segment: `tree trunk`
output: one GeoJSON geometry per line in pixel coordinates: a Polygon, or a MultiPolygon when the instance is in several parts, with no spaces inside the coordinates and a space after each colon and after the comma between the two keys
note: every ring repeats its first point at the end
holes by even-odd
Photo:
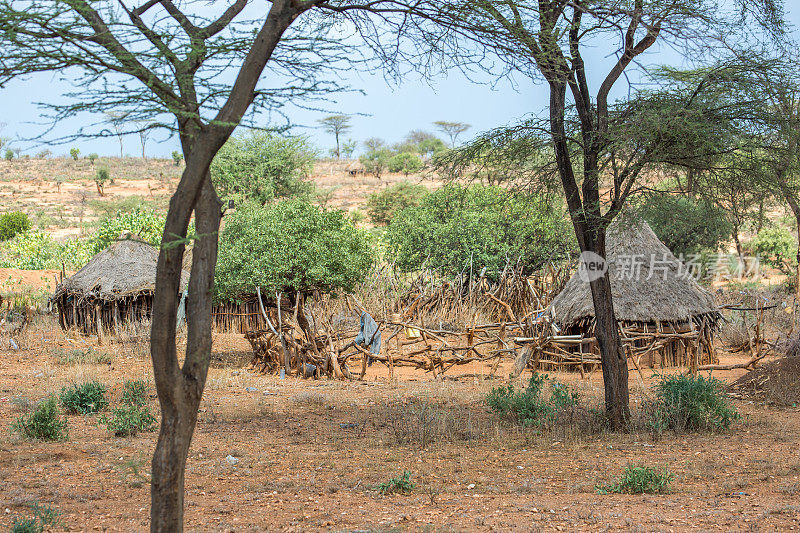
{"type": "Polygon", "coordinates": [[[738,225],[734,225],[734,230],[732,234],[735,244],[736,251],[738,259],[738,272],[739,276],[744,275],[746,265],[742,245],[740,240],[739,233],[738,225]]]}
{"type": "Polygon", "coordinates": [[[194,200],[186,193],[189,187],[180,187],[190,180],[185,179],[171,200],[165,235],[185,235],[190,214],[194,210],[198,237],[194,246],[188,298],[186,302],[187,338],[186,358],[182,369],[177,364],[175,339],[177,307],[184,243],[162,245],[157,273],[157,294],[172,294],[171,298],[155,298],[151,339],[151,353],[154,364],[154,373],[161,409],[161,427],[152,463],[151,492],[151,532],[182,532],[183,525],[184,472],[190,444],[197,419],[197,414],[207,374],[211,347],[211,296],[217,252],[217,236],[220,219],[220,205],[212,186],[208,172],[209,157],[196,158],[189,155],[184,178],[196,178],[198,172],[202,176],[199,196],[194,200]]]}

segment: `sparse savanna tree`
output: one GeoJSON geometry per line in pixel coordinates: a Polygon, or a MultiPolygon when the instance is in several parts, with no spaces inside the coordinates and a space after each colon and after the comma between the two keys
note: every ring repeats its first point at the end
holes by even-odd
{"type": "MultiPolygon", "coordinates": [[[[343,0],[275,0],[257,5],[245,0],[218,2],[151,0],[138,2],[73,0],[48,2],[0,1],[0,86],[13,79],[45,71],[69,72],[74,87],[63,100],[45,104],[45,111],[56,122],[90,111],[106,114],[119,137],[134,132],[135,120],[155,120],[173,127],[180,139],[186,166],[169,206],[158,262],[152,315],[151,348],[155,382],[161,408],[161,425],[151,471],[151,531],[183,531],[184,476],[185,465],[209,366],[211,345],[211,304],[221,207],[208,173],[213,157],[243,120],[255,124],[259,110],[271,109],[280,118],[282,104],[315,94],[329,95],[341,87],[320,71],[342,69],[350,58],[364,54],[347,54],[357,46],[355,39],[344,39],[339,31],[347,22],[357,35],[372,32],[379,37],[388,29],[404,23],[401,15],[394,26],[390,19],[400,3],[378,0],[365,4],[343,0]],[[187,326],[186,354],[180,365],[175,338],[180,280],[189,222],[193,214],[196,228],[186,308],[187,326]],[[274,74],[274,85],[263,89],[259,84],[265,69],[274,74]]],[[[69,137],[109,135],[100,122],[69,137]]]]}
{"type": "Polygon", "coordinates": [[[120,147],[120,158],[124,158],[124,144],[123,144],[125,132],[125,124],[131,114],[128,112],[112,111],[108,111],[104,113],[106,121],[110,124],[119,143],[120,147]]]}
{"type": "Polygon", "coordinates": [[[450,138],[450,143],[453,148],[456,146],[457,139],[460,134],[468,131],[471,127],[471,125],[463,122],[439,121],[432,123],[441,131],[450,138]]]}
{"type": "MultiPolygon", "coordinates": [[[[705,116],[692,96],[647,95],[614,103],[611,99],[613,88],[658,40],[673,46],[696,45],[712,48],[718,35],[739,35],[741,44],[746,38],[743,32],[754,19],[779,38],[782,25],[781,4],[776,0],[738,1],[739,10],[728,11],[712,0],[642,1],[530,1],[476,2],[452,1],[418,5],[421,19],[437,22],[439,50],[445,49],[450,38],[452,55],[467,63],[477,57],[463,55],[478,48],[478,61],[484,52],[490,52],[512,72],[545,80],[549,94],[547,117],[485,135],[479,149],[524,137],[540,138],[551,146],[554,164],[530,179],[538,181],[556,177],[562,189],[583,257],[605,258],[605,231],[624,206],[631,193],[637,189],[646,170],[670,160],[692,156],[705,147],[700,137],[704,123],[715,120],[715,115],[705,116]],[[584,62],[585,51],[602,45],[613,60],[606,69],[601,61],[584,62]],[[464,37],[470,40],[473,48],[462,46],[464,37]],[[600,80],[598,87],[592,88],[593,80],[600,80]]],[[[613,304],[609,274],[605,272],[589,282],[595,313],[595,330],[601,355],[607,417],[613,429],[624,429],[630,416],[627,359],[621,342],[613,304]]],[[[542,146],[532,143],[538,154],[542,146]]]]}
{"type": "Polygon", "coordinates": [[[332,115],[319,120],[318,121],[322,128],[325,132],[334,135],[336,145],[334,154],[337,159],[341,158],[340,136],[351,129],[350,120],[349,115],[332,115]]]}

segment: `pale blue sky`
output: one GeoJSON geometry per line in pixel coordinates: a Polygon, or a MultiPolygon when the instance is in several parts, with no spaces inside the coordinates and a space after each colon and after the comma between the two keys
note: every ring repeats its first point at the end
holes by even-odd
{"type": "MultiPolygon", "coordinates": [[[[519,76],[514,82],[502,80],[491,86],[489,77],[484,84],[473,83],[457,72],[451,72],[448,76],[427,80],[413,74],[399,84],[388,84],[381,75],[352,74],[346,77],[351,86],[362,90],[366,94],[345,94],[338,96],[336,103],[327,104],[331,112],[353,114],[352,129],[346,136],[360,142],[369,137],[379,137],[389,142],[399,141],[409,130],[420,129],[436,132],[432,122],[438,120],[459,121],[471,124],[473,128],[462,136],[461,140],[488,129],[513,123],[526,114],[544,112],[547,102],[546,86],[533,84],[527,79],[519,76]]],[[[54,75],[46,74],[10,84],[0,91],[3,112],[0,119],[6,126],[0,135],[12,137],[29,137],[44,131],[44,127],[29,122],[42,122],[34,102],[58,100],[64,87],[54,75]]],[[[319,148],[326,151],[333,145],[332,139],[317,128],[316,120],[323,117],[324,113],[299,109],[290,112],[291,121],[300,126],[294,132],[308,135],[319,148]]],[[[104,155],[117,155],[120,149],[116,139],[86,139],[67,144],[48,147],[57,155],[66,154],[71,146],[78,146],[83,154],[94,152],[104,155]]],[[[147,148],[148,155],[166,157],[179,146],[176,138],[165,139],[165,132],[152,135],[147,148]]],[[[587,53],[591,82],[596,86],[612,58],[604,57],[604,51],[598,48],[587,53]]],[[[681,59],[674,51],[663,47],[655,47],[644,60],[648,63],[677,63],[681,59]]],[[[788,20],[796,26],[800,26],[800,6],[798,0],[787,0],[786,5],[788,20]]],[[[124,152],[137,157],[141,152],[138,136],[125,137],[124,152]]],[[[74,133],[83,124],[77,119],[58,125],[54,135],[74,133]]],[[[47,146],[35,147],[29,143],[16,142],[29,154],[47,146]]],[[[627,90],[623,79],[615,87],[618,92],[627,90]]]]}

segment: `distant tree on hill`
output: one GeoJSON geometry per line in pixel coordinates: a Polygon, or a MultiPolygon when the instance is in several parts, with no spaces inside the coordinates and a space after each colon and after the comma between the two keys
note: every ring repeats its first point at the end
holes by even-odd
{"type": "Polygon", "coordinates": [[[340,136],[352,127],[349,125],[350,117],[346,115],[332,115],[319,120],[318,121],[326,132],[334,135],[336,144],[335,151],[335,156],[338,160],[341,157],[340,136]]]}
{"type": "Polygon", "coordinates": [[[459,122],[437,121],[433,123],[435,125],[450,138],[451,147],[455,147],[458,136],[471,128],[470,124],[459,122]]]}

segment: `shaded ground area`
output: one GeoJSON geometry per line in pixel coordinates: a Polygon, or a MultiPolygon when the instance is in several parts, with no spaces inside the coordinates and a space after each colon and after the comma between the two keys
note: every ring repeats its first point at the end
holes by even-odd
{"type": "Polygon", "coordinates": [[[800,355],[791,355],[769,362],[754,369],[739,378],[731,384],[730,389],[735,395],[747,398],[762,401],[781,406],[796,406],[800,401],[800,355]]]}
{"type": "MultiPolygon", "coordinates": [[[[482,403],[486,392],[506,379],[488,380],[489,367],[475,365],[437,382],[429,374],[407,371],[389,383],[385,367],[374,364],[364,382],[306,381],[254,375],[237,366],[247,362],[245,341],[236,335],[215,335],[215,355],[189,459],[186,484],[187,531],[197,531],[758,531],[797,530],[800,526],[800,410],[736,400],[745,420],[728,432],[714,435],[668,434],[656,441],[649,433],[605,434],[599,426],[573,424],[543,434],[502,424],[482,403]],[[627,463],[669,468],[676,476],[672,493],[664,495],[598,495],[593,488],[616,477],[627,463]],[[374,487],[405,471],[411,472],[416,487],[410,494],[380,496],[374,487]]],[[[27,405],[72,382],[95,378],[109,386],[116,401],[124,379],[153,379],[144,348],[131,343],[92,348],[110,355],[111,364],[61,365],[63,350],[87,349],[92,339],[65,337],[50,319],[37,321],[20,342],[21,351],[0,351],[0,427],[0,525],[6,527],[14,516],[24,516],[30,503],[49,504],[61,511],[63,524],[71,530],[144,531],[148,524],[149,461],[155,442],[155,432],[124,439],[110,435],[95,416],[69,416],[70,440],[62,443],[32,443],[20,440],[6,429],[27,405]]],[[[587,383],[568,373],[557,376],[578,388],[585,408],[598,408],[602,390],[598,372],[587,383]]],[[[647,397],[649,384],[631,374],[634,408],[647,397]]],[[[743,370],[714,375],[729,382],[742,376],[743,370]]],[[[149,408],[158,411],[152,389],[149,408]]],[[[507,377],[510,363],[498,375],[507,377]]]]}

